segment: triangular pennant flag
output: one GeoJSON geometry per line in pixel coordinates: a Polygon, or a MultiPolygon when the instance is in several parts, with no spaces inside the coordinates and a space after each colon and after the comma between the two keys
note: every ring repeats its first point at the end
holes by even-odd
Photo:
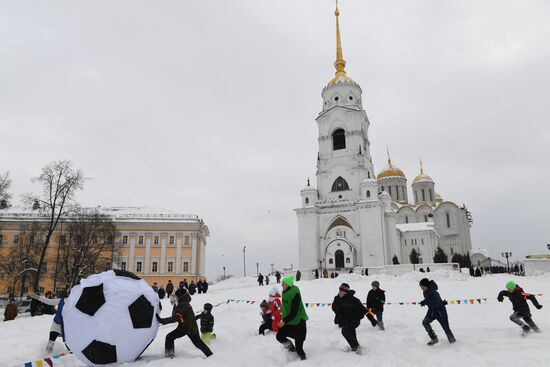
{"type": "Polygon", "coordinates": [[[38,360],[35,362],[37,367],[43,367],[43,365],[42,360],[38,360]]]}
{"type": "Polygon", "coordinates": [[[459,304],[461,304],[461,300],[457,300],[455,301],[459,304]]]}
{"type": "Polygon", "coordinates": [[[385,303],[388,305],[389,305],[393,304],[390,302],[385,303]]]}
{"type": "Polygon", "coordinates": [[[473,299],[468,300],[470,301],[470,304],[474,304],[475,302],[475,300],[473,299]]]}
{"type": "Polygon", "coordinates": [[[317,307],[320,307],[320,303],[317,303],[317,307]]]}
{"type": "Polygon", "coordinates": [[[310,308],[314,308],[315,306],[314,302],[313,304],[312,302],[310,305],[310,308]]]}
{"type": "Polygon", "coordinates": [[[416,305],[418,303],[416,302],[412,302],[413,305],[416,305]]]}
{"type": "Polygon", "coordinates": [[[463,304],[467,304],[468,302],[468,300],[465,300],[464,299],[463,304]]]}
{"type": "Polygon", "coordinates": [[[400,305],[404,305],[404,303],[403,302],[399,302],[400,305]]]}
{"type": "Polygon", "coordinates": [[[327,305],[328,307],[332,307],[330,306],[333,304],[329,303],[327,305]]]}
{"type": "Polygon", "coordinates": [[[410,305],[410,302],[408,301],[404,303],[407,305],[410,305]]]}
{"type": "Polygon", "coordinates": [[[480,305],[481,303],[481,299],[477,299],[477,301],[480,305]]]}
{"type": "Polygon", "coordinates": [[[251,305],[252,304],[256,303],[256,301],[251,301],[251,305]]]}
{"type": "Polygon", "coordinates": [[[45,358],[44,361],[51,367],[53,367],[53,363],[51,359],[49,358],[45,358]]]}
{"type": "Polygon", "coordinates": [[[452,298],[449,302],[451,303],[449,304],[455,304],[455,300],[453,299],[452,298]]]}
{"type": "Polygon", "coordinates": [[[327,305],[324,303],[320,305],[323,307],[325,307],[327,305]]]}
{"type": "Polygon", "coordinates": [[[309,304],[310,303],[305,303],[305,307],[307,308],[309,304]]]}

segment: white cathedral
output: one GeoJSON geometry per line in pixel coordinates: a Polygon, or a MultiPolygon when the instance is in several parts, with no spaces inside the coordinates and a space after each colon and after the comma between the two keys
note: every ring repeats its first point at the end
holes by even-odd
{"type": "Polygon", "coordinates": [[[322,91],[323,108],[316,119],[319,130],[319,149],[317,163],[317,189],[309,184],[301,192],[302,207],[296,210],[299,226],[299,269],[316,269],[321,268],[342,270],[375,267],[393,264],[396,260],[401,264],[410,264],[410,255],[413,249],[417,251],[420,263],[432,263],[436,247],[442,247],[450,261],[454,253],[466,254],[472,249],[470,233],[471,217],[466,207],[442,199],[436,192],[434,180],[424,172],[421,163],[419,175],[414,178],[412,185],[414,203],[409,202],[406,177],[402,170],[396,167],[388,156],[388,166],[375,176],[370,149],[368,131],[370,123],[362,104],[362,91],[359,85],[346,74],[342,51],[339,24],[339,11],[336,7],[336,46],[335,76],[322,91]]]}

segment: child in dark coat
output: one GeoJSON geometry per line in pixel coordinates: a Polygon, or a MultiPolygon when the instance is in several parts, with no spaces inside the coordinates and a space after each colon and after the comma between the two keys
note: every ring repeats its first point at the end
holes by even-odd
{"type": "Polygon", "coordinates": [[[183,288],[177,290],[175,294],[177,298],[177,304],[175,312],[173,316],[165,318],[160,318],[157,313],[156,318],[160,324],[167,324],[177,322],[178,324],[177,328],[166,336],[165,343],[165,356],[172,358],[175,356],[174,343],[175,339],[180,338],[187,335],[193,344],[199,349],[208,357],[212,355],[211,351],[201,338],[199,332],[193,310],[190,304],[191,298],[188,291],[183,288]]]}
{"type": "Polygon", "coordinates": [[[372,288],[369,292],[367,296],[367,317],[373,326],[379,325],[378,326],[380,330],[385,330],[382,313],[383,315],[385,300],[385,291],[380,289],[380,283],[377,281],[372,281],[372,288]],[[376,316],[376,320],[374,319],[374,315],[376,316]]]}
{"type": "Polygon", "coordinates": [[[447,302],[442,300],[438,292],[438,285],[432,280],[428,280],[427,278],[423,278],[419,284],[422,290],[423,290],[424,300],[420,302],[420,306],[428,306],[428,311],[422,323],[428,334],[431,340],[426,344],[430,346],[438,343],[438,338],[430,324],[435,320],[439,322],[446,333],[449,343],[455,343],[456,340],[449,326],[448,317],[446,307],[447,302]]]}
{"type": "Polygon", "coordinates": [[[356,330],[367,311],[360,300],[354,296],[355,293],[347,283],[342,283],[339,288],[339,292],[335,297],[332,304],[332,309],[335,314],[335,320],[341,328],[341,332],[344,337],[350,346],[352,351],[354,351],[360,354],[361,352],[360,346],[356,334],[356,330]]]}
{"type": "Polygon", "coordinates": [[[211,340],[216,338],[216,336],[213,332],[214,324],[214,317],[211,312],[213,307],[211,303],[206,303],[203,307],[203,312],[196,316],[196,320],[200,319],[200,326],[201,336],[203,341],[208,344],[211,340]]]}
{"type": "Polygon", "coordinates": [[[268,302],[264,299],[260,304],[262,320],[262,323],[259,328],[259,334],[261,335],[265,335],[265,330],[269,330],[273,331],[272,322],[272,313],[269,306],[268,302]]]}
{"type": "Polygon", "coordinates": [[[509,281],[506,285],[507,289],[500,292],[497,298],[499,302],[503,301],[504,297],[508,297],[513,306],[513,313],[510,317],[511,321],[523,328],[523,337],[532,330],[536,332],[540,332],[539,327],[534,322],[531,317],[530,309],[527,300],[529,299],[537,309],[541,309],[543,306],[539,304],[535,296],[524,292],[522,288],[513,281],[509,281]]]}

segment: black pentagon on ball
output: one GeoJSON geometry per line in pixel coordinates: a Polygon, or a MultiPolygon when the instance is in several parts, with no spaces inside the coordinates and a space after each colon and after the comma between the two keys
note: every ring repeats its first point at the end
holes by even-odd
{"type": "Polygon", "coordinates": [[[113,269],[114,272],[116,276],[125,277],[132,278],[130,279],[140,280],[141,278],[135,274],[131,272],[123,270],[115,269],[113,269]]]}
{"type": "Polygon", "coordinates": [[[86,287],[84,288],[80,297],[75,307],[82,312],[91,316],[94,316],[96,312],[100,309],[103,304],[105,304],[105,297],[103,291],[103,283],[96,286],[86,287]]]}
{"type": "Polygon", "coordinates": [[[149,328],[151,327],[154,315],[154,308],[144,295],[139,296],[128,308],[130,316],[134,329],[145,328],[149,328]]]}
{"type": "Polygon", "coordinates": [[[93,340],[82,352],[87,359],[91,362],[95,364],[106,364],[113,363],[117,362],[117,355],[116,346],[104,342],[93,340]]]}

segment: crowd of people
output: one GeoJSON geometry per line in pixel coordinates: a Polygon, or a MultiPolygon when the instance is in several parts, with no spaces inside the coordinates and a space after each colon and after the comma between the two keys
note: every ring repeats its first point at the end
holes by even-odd
{"type": "MultiPolygon", "coordinates": [[[[190,303],[191,297],[195,292],[206,293],[209,285],[203,280],[189,283],[184,279],[175,290],[171,281],[164,287],[158,287],[156,283],[152,286],[161,299],[167,296],[173,306],[171,316],[163,318],[156,315],[159,324],[177,323],[177,327],[165,337],[165,356],[171,358],[175,357],[175,340],[187,335],[192,343],[208,357],[213,354],[208,344],[215,338],[213,308],[212,304],[205,303],[201,312],[196,315],[190,303]],[[196,321],[200,320],[200,330],[196,321]]],[[[262,321],[257,334],[264,335],[268,330],[276,334],[276,339],[288,352],[296,352],[299,358],[306,359],[304,345],[307,335],[307,323],[308,319],[301,293],[292,276],[281,279],[281,275],[278,271],[275,275],[277,282],[270,290],[268,300],[263,300],[260,304],[262,321]]],[[[356,292],[346,283],[341,284],[331,306],[334,316],[334,323],[341,329],[341,333],[349,345],[349,350],[361,354],[361,347],[358,341],[356,331],[365,316],[373,327],[378,327],[381,331],[385,330],[383,315],[386,295],[378,281],[373,281],[364,304],[357,296],[356,292]]],[[[438,286],[435,281],[424,278],[418,283],[424,297],[419,306],[427,306],[427,312],[421,323],[429,336],[428,347],[439,343],[438,337],[431,325],[436,320],[441,326],[450,344],[455,343],[456,339],[450,327],[446,309],[447,301],[442,299],[438,291],[438,286]]],[[[501,303],[506,296],[512,304],[513,310],[510,320],[522,328],[522,335],[541,331],[533,320],[527,300],[531,301],[538,310],[542,308],[533,294],[527,293],[513,281],[508,281],[506,289],[498,293],[497,300],[501,303]]],[[[56,299],[35,295],[31,296],[34,300],[52,308],[54,315],[47,345],[46,351],[51,353],[56,339],[62,335],[63,323],[62,310],[67,293],[63,293],[56,299]]],[[[17,314],[17,306],[13,298],[4,312],[5,321],[13,320],[17,314]]]]}

